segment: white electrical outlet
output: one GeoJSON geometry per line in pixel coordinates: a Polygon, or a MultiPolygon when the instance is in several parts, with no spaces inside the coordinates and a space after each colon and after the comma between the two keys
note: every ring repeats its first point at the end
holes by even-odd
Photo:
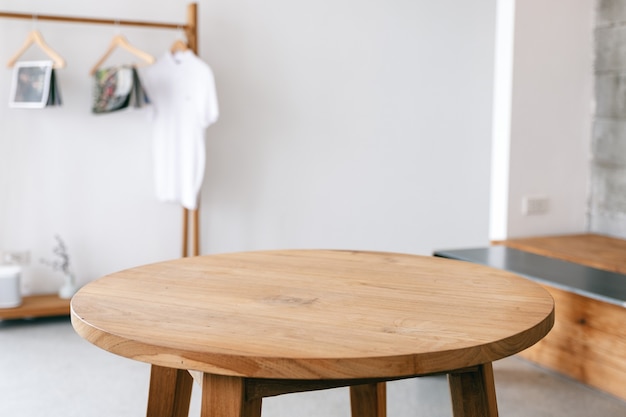
{"type": "Polygon", "coordinates": [[[548,197],[542,196],[525,196],[522,200],[522,215],[533,215],[544,214],[548,212],[549,208],[549,201],[548,197]]]}
{"type": "Polygon", "coordinates": [[[30,262],[30,251],[4,251],[0,250],[0,264],[28,265],[30,262]]]}

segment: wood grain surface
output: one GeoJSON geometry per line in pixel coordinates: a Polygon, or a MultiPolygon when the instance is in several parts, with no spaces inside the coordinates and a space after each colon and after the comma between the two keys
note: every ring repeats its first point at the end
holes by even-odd
{"type": "Polygon", "coordinates": [[[550,334],[534,346],[522,353],[523,357],[539,364],[626,400],[626,331],[624,324],[626,317],[626,311],[624,307],[596,300],[546,285],[556,302],[556,319],[554,327],[550,334]]]}
{"type": "Polygon", "coordinates": [[[195,370],[220,375],[259,378],[322,379],[392,377],[428,374],[483,364],[514,354],[534,344],[548,333],[554,322],[553,299],[541,286],[513,274],[474,264],[441,258],[385,253],[319,250],[251,252],[195,257],[143,266],[112,274],[84,286],[72,299],[72,324],[80,335],[99,347],[122,356],[166,367],[195,370]]]}

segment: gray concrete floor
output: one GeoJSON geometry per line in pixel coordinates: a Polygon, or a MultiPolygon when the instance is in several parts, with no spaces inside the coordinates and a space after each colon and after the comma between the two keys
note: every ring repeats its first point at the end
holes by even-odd
{"type": "MultiPolygon", "coordinates": [[[[75,334],[67,318],[0,322],[0,417],[110,417],[131,417],[145,416],[149,370],[149,365],[122,358],[104,351],[88,343],[75,334]]],[[[571,380],[547,371],[516,357],[512,357],[494,363],[496,386],[500,415],[510,417],[526,416],[533,417],[579,416],[626,417],[626,403],[571,380]]],[[[446,377],[426,377],[388,383],[388,417],[418,416],[447,417],[452,415],[446,377]]],[[[286,395],[264,399],[263,417],[350,417],[348,390],[341,389],[286,395]]],[[[194,388],[190,413],[192,417],[200,416],[199,390],[194,388]]]]}

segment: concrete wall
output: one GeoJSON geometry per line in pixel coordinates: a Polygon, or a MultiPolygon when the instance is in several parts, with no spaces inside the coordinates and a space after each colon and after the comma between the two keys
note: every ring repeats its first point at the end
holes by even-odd
{"type": "Polygon", "coordinates": [[[593,144],[593,157],[590,196],[591,222],[590,227],[593,231],[626,238],[626,0],[598,0],[597,7],[595,38],[596,51],[595,56],[595,113],[592,136],[593,144]]]}
{"type": "MultiPolygon", "coordinates": [[[[369,249],[429,254],[433,249],[486,245],[488,241],[490,145],[495,7],[497,1],[431,0],[323,0],[303,3],[290,0],[270,0],[262,2],[204,0],[200,2],[200,54],[215,71],[222,118],[208,130],[207,169],[201,204],[202,253],[278,248],[311,247],[369,249]]],[[[180,256],[181,209],[155,200],[152,185],[150,126],[142,112],[98,116],[90,115],[90,68],[103,53],[116,30],[108,26],[40,22],[36,23],[46,40],[65,57],[69,65],[58,73],[65,103],[62,108],[34,111],[10,109],[0,104],[0,249],[31,250],[33,263],[25,273],[25,292],[50,292],[60,284],[61,278],[39,263],[40,257],[50,257],[55,232],[62,234],[69,248],[76,274],[81,283],[123,268],[180,256]]],[[[20,12],[164,21],[184,21],[186,0],[88,2],[80,0],[0,0],[0,9],[20,12]]],[[[179,35],[170,31],[123,28],[123,32],[131,42],[158,57],[179,35]]],[[[34,22],[0,19],[0,63],[5,62],[19,47],[34,22]]],[[[10,70],[0,72],[0,99],[8,97],[10,70]]],[[[27,57],[39,57],[35,48],[27,57]]]]}

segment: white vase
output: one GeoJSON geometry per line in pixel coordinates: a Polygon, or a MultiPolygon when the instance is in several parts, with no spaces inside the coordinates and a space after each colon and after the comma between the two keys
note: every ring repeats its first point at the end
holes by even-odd
{"type": "Polygon", "coordinates": [[[71,299],[78,289],[75,283],[75,279],[72,273],[67,273],[64,278],[64,284],[60,289],[58,294],[60,298],[67,299],[71,299]]]}

